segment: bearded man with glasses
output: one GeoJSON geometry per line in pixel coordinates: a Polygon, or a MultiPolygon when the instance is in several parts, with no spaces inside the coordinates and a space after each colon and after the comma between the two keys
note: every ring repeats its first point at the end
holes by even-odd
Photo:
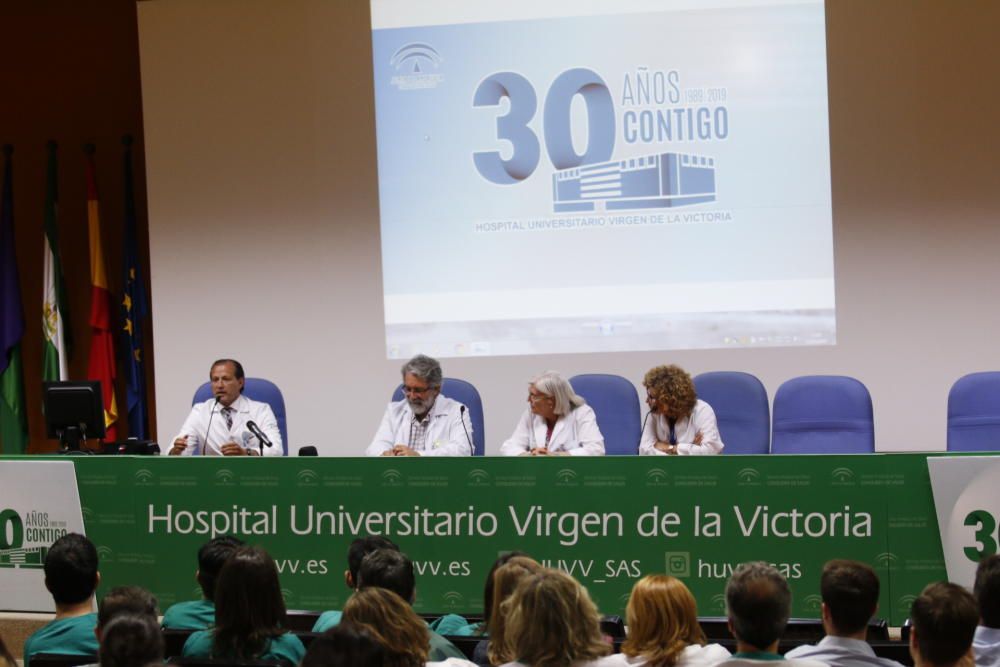
{"type": "Polygon", "coordinates": [[[440,394],[443,377],[441,367],[438,361],[425,355],[417,355],[404,364],[402,370],[404,400],[389,403],[374,439],[365,452],[369,456],[472,456],[472,425],[466,406],[440,394]]]}

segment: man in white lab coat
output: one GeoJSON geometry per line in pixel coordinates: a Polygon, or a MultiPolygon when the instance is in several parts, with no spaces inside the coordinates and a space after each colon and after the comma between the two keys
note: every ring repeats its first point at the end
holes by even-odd
{"type": "Polygon", "coordinates": [[[471,420],[465,405],[440,395],[443,376],[439,361],[424,355],[417,355],[402,366],[404,400],[389,403],[374,439],[365,451],[367,456],[469,456],[473,453],[471,420]]]}

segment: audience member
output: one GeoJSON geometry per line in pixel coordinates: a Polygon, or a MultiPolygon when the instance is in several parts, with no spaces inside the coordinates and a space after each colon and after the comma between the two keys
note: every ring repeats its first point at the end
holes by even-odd
{"type": "Polygon", "coordinates": [[[512,558],[496,569],[493,578],[493,585],[490,598],[490,607],[485,609],[488,639],[481,642],[477,646],[472,660],[480,665],[497,665],[513,660],[507,649],[506,616],[501,610],[503,603],[513,594],[520,582],[529,576],[541,572],[544,568],[531,558],[522,556],[512,558]]]}
{"type": "Polygon", "coordinates": [[[572,577],[558,570],[545,569],[523,579],[514,592],[501,606],[501,611],[506,617],[505,638],[506,652],[515,662],[506,663],[507,667],[547,667],[551,666],[580,667],[600,667],[613,664],[610,660],[611,646],[605,642],[600,629],[600,617],[586,590],[572,577]]]}
{"type": "MultiPolygon", "coordinates": [[[[395,593],[411,605],[415,599],[415,579],[412,561],[402,552],[389,549],[380,549],[366,556],[363,560],[358,572],[358,589],[362,590],[369,587],[385,588],[395,593]]],[[[449,641],[436,631],[430,630],[429,638],[430,656],[432,660],[444,660],[450,657],[464,658],[464,654],[449,641]]]]}
{"type": "Polygon", "coordinates": [[[386,659],[386,653],[383,647],[365,627],[348,623],[341,623],[315,638],[310,645],[299,667],[382,667],[386,659]]]}
{"type": "Polygon", "coordinates": [[[156,598],[147,590],[137,586],[124,586],[111,589],[100,601],[95,633],[99,643],[103,635],[103,631],[114,618],[121,615],[133,615],[150,617],[155,622],[158,616],[158,606],[156,598]]]}
{"type": "Polygon", "coordinates": [[[95,633],[97,614],[93,612],[93,596],[100,580],[97,550],[93,543],[83,535],[71,533],[58,539],[51,547],[45,557],[44,570],[46,587],[54,599],[56,610],[55,619],[38,630],[27,639],[24,645],[24,666],[29,666],[31,656],[37,653],[56,653],[70,655],[95,655],[99,649],[95,633]]]}
{"type": "MultiPolygon", "coordinates": [[[[779,640],[790,616],[791,594],[787,581],[774,567],[762,562],[752,562],[739,565],[728,582],[725,593],[726,597],[729,629],[736,639],[737,652],[729,659],[719,664],[731,666],[760,664],[777,660],[786,660],[777,651],[779,640]]],[[[795,659],[787,661],[803,667],[823,665],[819,662],[806,659],[795,659]]]]}
{"type": "Polygon", "coordinates": [[[626,609],[626,618],[629,629],[628,637],[622,645],[620,654],[613,656],[612,661],[618,665],[644,665],[648,667],[701,667],[715,664],[730,657],[729,651],[717,644],[706,645],[706,638],[699,624],[696,602],[688,588],[678,579],[665,575],[648,575],[634,585],[626,609]]]}
{"type": "MultiPolygon", "coordinates": [[[[348,551],[348,568],[344,573],[345,584],[353,591],[357,588],[358,571],[365,556],[380,549],[387,549],[399,551],[398,546],[387,538],[380,536],[367,536],[362,538],[355,539],[351,544],[348,551]]],[[[341,621],[342,611],[338,610],[330,610],[322,613],[317,620],[312,629],[313,632],[323,632],[335,626],[341,621]]]]}
{"type": "Polygon", "coordinates": [[[833,560],[826,563],[821,574],[820,589],[822,601],[821,608],[822,622],[826,635],[817,645],[805,645],[794,648],[785,654],[787,658],[807,658],[821,661],[833,667],[901,667],[899,662],[877,656],[866,640],[868,625],[878,608],[880,582],[874,570],[867,564],[849,560],[833,560]]]}
{"type": "Polygon", "coordinates": [[[1000,555],[994,554],[981,560],[977,569],[974,587],[974,594],[979,608],[980,622],[975,632],[973,644],[976,665],[980,667],[1000,667],[1000,555]]]}
{"type": "Polygon", "coordinates": [[[296,636],[283,630],[287,611],[282,596],[277,568],[272,558],[261,548],[245,546],[237,549],[226,562],[219,574],[214,593],[216,611],[214,628],[193,633],[184,645],[182,655],[186,657],[206,657],[246,660],[284,660],[297,665],[305,653],[304,645],[296,636]]]}
{"type": "Polygon", "coordinates": [[[163,616],[162,627],[170,629],[201,630],[209,628],[215,621],[215,607],[214,600],[215,582],[225,562],[245,542],[229,535],[216,537],[201,546],[198,552],[198,566],[195,577],[202,590],[203,599],[176,603],[167,609],[163,616]]]}
{"type": "Polygon", "coordinates": [[[102,625],[102,637],[99,652],[99,667],[139,667],[163,662],[164,653],[164,642],[161,630],[155,615],[144,614],[118,613],[106,625],[102,625]]]}
{"type": "Polygon", "coordinates": [[[964,588],[954,583],[940,582],[929,584],[912,604],[910,613],[911,625],[909,644],[915,667],[950,667],[954,665],[972,666],[974,660],[972,648],[973,639],[979,619],[979,611],[974,597],[964,588]]]}
{"type": "Polygon", "coordinates": [[[343,620],[345,624],[364,628],[382,648],[385,654],[382,664],[386,667],[422,667],[426,665],[474,665],[462,659],[450,658],[440,662],[427,662],[430,653],[428,639],[431,632],[423,621],[412,609],[409,603],[395,592],[386,588],[362,586],[348,601],[344,609],[343,620]]]}

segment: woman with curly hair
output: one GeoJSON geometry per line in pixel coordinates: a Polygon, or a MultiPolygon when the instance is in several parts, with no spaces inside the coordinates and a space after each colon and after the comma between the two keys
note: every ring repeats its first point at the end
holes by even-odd
{"type": "Polygon", "coordinates": [[[374,586],[357,590],[349,599],[343,609],[342,622],[364,630],[381,646],[384,653],[382,667],[422,667],[426,665],[475,667],[474,663],[451,657],[441,662],[427,662],[430,650],[430,631],[427,625],[413,610],[409,603],[393,591],[374,586]]]}
{"type": "Polygon", "coordinates": [[[706,645],[705,636],[698,622],[696,602],[689,590],[679,579],[665,575],[649,575],[638,581],[633,587],[626,610],[629,634],[615,659],[618,665],[653,667],[706,667],[730,658],[730,652],[718,644],[706,645]]]}
{"type": "Polygon", "coordinates": [[[513,662],[505,663],[504,667],[606,667],[614,664],[611,657],[612,647],[602,636],[598,611],[585,589],[571,576],[558,570],[544,569],[521,580],[511,597],[501,607],[506,619],[504,655],[513,662]]]}
{"type": "Polygon", "coordinates": [[[297,665],[305,654],[304,644],[293,634],[285,631],[286,610],[281,591],[278,572],[275,562],[267,552],[257,547],[243,546],[234,551],[220,571],[215,588],[215,625],[209,629],[193,633],[185,643],[182,652],[183,657],[236,659],[240,661],[257,660],[278,660],[297,665]]]}
{"type": "Polygon", "coordinates": [[[646,373],[643,383],[647,390],[647,403],[650,413],[644,423],[640,442],[639,453],[645,455],[708,455],[721,453],[724,446],[719,433],[715,414],[711,406],[698,398],[691,376],[677,365],[667,365],[653,368],[646,373]]]}

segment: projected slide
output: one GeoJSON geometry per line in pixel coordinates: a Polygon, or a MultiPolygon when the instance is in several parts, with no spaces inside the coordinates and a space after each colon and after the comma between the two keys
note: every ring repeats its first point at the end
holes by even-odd
{"type": "Polygon", "coordinates": [[[448,356],[831,344],[836,342],[824,13],[823,1],[606,0],[477,2],[372,0],[374,78],[387,356],[400,359],[418,352],[448,356]]]}

